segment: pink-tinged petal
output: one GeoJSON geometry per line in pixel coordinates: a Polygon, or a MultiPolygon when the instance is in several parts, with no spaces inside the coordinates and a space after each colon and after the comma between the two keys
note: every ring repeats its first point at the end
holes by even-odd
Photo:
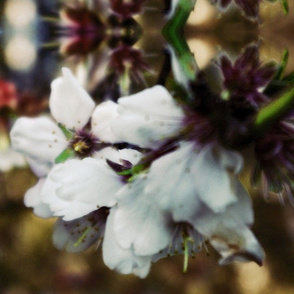
{"type": "Polygon", "coordinates": [[[41,191],[43,187],[45,181],[44,177],[38,181],[36,185],[29,189],[26,193],[24,197],[24,204],[28,207],[32,207],[36,215],[43,218],[48,218],[53,216],[53,214],[48,205],[43,202],[41,198],[41,191]]]}
{"type": "Polygon", "coordinates": [[[92,115],[91,123],[92,127],[92,131],[94,135],[98,137],[101,141],[113,143],[113,142],[117,142],[117,140],[111,129],[111,122],[118,117],[118,114],[117,109],[118,105],[115,103],[111,101],[107,101],[107,102],[102,103],[96,107],[92,115]]]}
{"type": "Polygon", "coordinates": [[[176,103],[170,94],[164,87],[158,85],[148,89],[144,90],[136,94],[126,97],[120,98],[118,101],[118,109],[119,117],[113,121],[112,129],[117,139],[121,141],[124,141],[144,147],[154,147],[156,142],[171,136],[179,132],[182,127],[182,122],[184,115],[182,110],[176,103]]]}
{"type": "Polygon", "coordinates": [[[139,256],[135,254],[133,248],[122,248],[117,241],[113,226],[114,226],[114,215],[117,207],[113,207],[107,220],[104,239],[103,244],[103,258],[104,262],[109,268],[118,272],[122,274],[129,274],[133,273],[142,278],[146,277],[149,272],[151,260],[151,256],[139,256]]]}
{"type": "Polygon", "coordinates": [[[44,163],[54,163],[56,158],[67,146],[67,142],[62,132],[55,123],[48,118],[47,117],[31,118],[22,117],[17,120],[12,128],[10,133],[11,141],[12,146],[15,151],[19,152],[41,164],[44,163]]]}
{"type": "Polygon", "coordinates": [[[120,191],[117,207],[114,218],[114,231],[119,244],[123,248],[133,248],[136,255],[152,255],[157,253],[168,245],[171,241],[173,228],[172,228],[170,216],[165,213],[158,207],[157,203],[152,200],[150,196],[143,192],[143,190],[145,183],[144,177],[139,177],[134,182],[127,185],[120,191]]]}
{"type": "Polygon", "coordinates": [[[86,158],[82,160],[75,159],[69,160],[62,164],[55,166],[48,176],[49,179],[57,184],[57,187],[54,192],[55,197],[46,197],[46,201],[57,216],[62,216],[65,221],[72,220],[83,216],[103,206],[112,207],[116,202],[115,198],[117,191],[121,188],[123,184],[119,176],[118,177],[114,171],[112,171],[105,161],[99,160],[92,158],[86,158]]]}
{"type": "Polygon", "coordinates": [[[52,90],[49,102],[51,112],[56,121],[64,125],[70,129],[80,129],[86,125],[90,118],[95,107],[95,103],[85,90],[81,87],[76,79],[68,68],[62,68],[63,76],[54,80],[51,85],[52,90]]]}

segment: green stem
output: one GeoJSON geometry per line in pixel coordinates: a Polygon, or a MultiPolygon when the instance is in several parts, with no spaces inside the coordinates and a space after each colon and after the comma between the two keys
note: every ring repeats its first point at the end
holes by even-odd
{"type": "Polygon", "coordinates": [[[180,0],[175,10],[175,12],[171,19],[166,24],[163,29],[163,33],[166,31],[172,31],[174,32],[180,30],[186,23],[190,14],[194,7],[196,2],[196,0],[180,0]]]}
{"type": "Polygon", "coordinates": [[[173,47],[180,63],[188,79],[193,80],[195,79],[197,67],[193,54],[191,53],[188,45],[183,37],[183,27],[187,21],[192,9],[193,9],[197,0],[180,0],[173,16],[166,24],[163,28],[162,33],[164,37],[173,47]]]}
{"type": "Polygon", "coordinates": [[[257,138],[263,135],[268,129],[268,128],[282,119],[294,108],[294,88],[292,88],[286,92],[279,98],[275,100],[263,108],[258,114],[256,118],[254,123],[255,135],[257,138]]]}

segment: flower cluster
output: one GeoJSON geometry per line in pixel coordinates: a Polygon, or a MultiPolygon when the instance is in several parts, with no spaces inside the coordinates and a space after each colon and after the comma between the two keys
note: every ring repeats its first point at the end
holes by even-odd
{"type": "MultiPolygon", "coordinates": [[[[97,106],[68,69],[63,68],[63,76],[53,81],[49,104],[52,117],[18,118],[11,131],[11,139],[13,148],[27,157],[29,164],[40,180],[25,194],[25,204],[33,208],[36,215],[46,217],[58,216],[53,235],[54,244],[59,248],[74,252],[85,250],[93,244],[102,242],[103,260],[108,267],[124,274],[133,273],[143,278],[148,274],[151,263],[168,255],[181,254],[185,255],[185,269],[188,257],[201,250],[208,241],[221,255],[220,264],[226,264],[235,261],[254,261],[261,266],[264,256],[262,248],[250,229],[253,222],[253,213],[251,199],[238,177],[244,164],[240,153],[224,146],[218,138],[219,130],[211,112],[200,107],[195,96],[194,103],[184,103],[181,99],[176,100],[164,87],[158,85],[133,95],[120,98],[117,103],[106,101],[97,106]]],[[[194,85],[194,90],[199,89],[199,85],[194,85]]]]}

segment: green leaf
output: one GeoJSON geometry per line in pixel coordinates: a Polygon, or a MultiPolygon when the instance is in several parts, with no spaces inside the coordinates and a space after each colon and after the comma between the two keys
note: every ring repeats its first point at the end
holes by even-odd
{"type": "Polygon", "coordinates": [[[74,134],[71,130],[68,129],[63,125],[59,123],[58,122],[58,126],[61,130],[65,136],[67,140],[68,139],[69,140],[73,138],[74,134]]]}
{"type": "Polygon", "coordinates": [[[132,167],[131,169],[123,170],[125,171],[117,172],[118,176],[119,175],[125,176],[132,175],[132,167]]]}
{"type": "Polygon", "coordinates": [[[55,163],[62,163],[71,158],[74,157],[75,153],[74,149],[68,148],[66,149],[55,159],[55,163]]]}

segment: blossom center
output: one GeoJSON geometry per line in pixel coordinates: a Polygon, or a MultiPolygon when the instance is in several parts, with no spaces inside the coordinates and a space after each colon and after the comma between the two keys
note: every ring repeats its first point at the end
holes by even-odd
{"type": "Polygon", "coordinates": [[[75,151],[78,156],[83,157],[91,156],[98,148],[98,146],[99,140],[92,133],[88,133],[84,131],[78,131],[71,140],[70,143],[70,147],[75,151]]]}
{"type": "Polygon", "coordinates": [[[90,148],[88,147],[90,146],[86,145],[86,143],[82,141],[79,141],[73,144],[73,148],[76,152],[83,153],[87,150],[90,148]]]}

